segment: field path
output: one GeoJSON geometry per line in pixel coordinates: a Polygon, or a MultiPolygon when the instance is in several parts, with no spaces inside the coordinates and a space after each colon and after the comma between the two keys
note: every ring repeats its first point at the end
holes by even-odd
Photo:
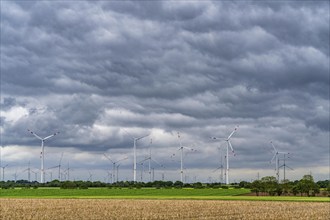
{"type": "Polygon", "coordinates": [[[59,219],[73,220],[80,219],[98,219],[102,220],[111,219],[251,219],[255,220],[260,219],[309,219],[327,219],[330,215],[330,203],[308,202],[282,202],[260,201],[216,201],[194,200],[136,200],[114,199],[2,199],[0,201],[0,220],[6,220],[17,219],[21,220],[28,219],[50,219],[54,220],[59,219]]]}

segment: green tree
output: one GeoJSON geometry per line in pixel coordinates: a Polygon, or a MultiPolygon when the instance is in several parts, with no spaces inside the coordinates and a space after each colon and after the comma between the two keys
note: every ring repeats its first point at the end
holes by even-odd
{"type": "Polygon", "coordinates": [[[297,185],[293,185],[290,191],[295,197],[300,191],[299,192],[299,187],[297,185]]]}
{"type": "Polygon", "coordinates": [[[285,195],[287,195],[289,193],[293,186],[293,183],[286,179],[285,181],[284,179],[280,185],[282,189],[282,193],[285,195]]]}
{"type": "Polygon", "coordinates": [[[276,192],[278,195],[278,184],[276,178],[272,176],[266,176],[261,179],[261,182],[265,191],[266,192],[270,195],[274,196],[276,192]]]}
{"type": "Polygon", "coordinates": [[[251,183],[250,183],[246,181],[242,181],[239,183],[239,187],[244,188],[250,188],[251,183]]]}
{"type": "Polygon", "coordinates": [[[262,184],[260,180],[256,180],[254,181],[250,184],[251,190],[251,191],[256,193],[256,196],[259,196],[259,192],[263,191],[262,190],[262,184]]]}
{"type": "Polygon", "coordinates": [[[179,181],[177,181],[172,185],[176,188],[182,188],[183,186],[183,182],[179,181]]]}
{"type": "Polygon", "coordinates": [[[62,182],[60,186],[61,189],[76,189],[77,187],[77,186],[74,182],[68,181],[64,181],[66,182],[62,182]]]}
{"type": "MultiPolygon", "coordinates": [[[[313,189],[315,189],[317,190],[316,184],[317,185],[314,181],[312,175],[304,175],[302,179],[298,182],[300,183],[298,184],[301,195],[305,193],[309,198],[311,192],[312,192],[313,189]]],[[[314,196],[314,193],[313,194],[314,196]]]]}
{"type": "Polygon", "coordinates": [[[198,189],[204,188],[201,182],[195,182],[197,183],[193,183],[193,188],[198,189]]]}

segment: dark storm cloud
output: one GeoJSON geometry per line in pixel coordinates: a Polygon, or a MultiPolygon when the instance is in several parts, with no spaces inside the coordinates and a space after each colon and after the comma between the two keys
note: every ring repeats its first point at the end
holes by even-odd
{"type": "Polygon", "coordinates": [[[254,149],[261,154],[268,153],[262,149],[273,139],[283,148],[300,153],[296,156],[297,166],[302,166],[305,157],[313,151],[327,155],[329,129],[329,2],[274,2],[182,1],[178,2],[162,1],[108,1],[84,2],[46,1],[26,2],[2,2],[1,15],[1,126],[3,143],[34,146],[36,141],[26,132],[27,127],[45,136],[60,129],[62,138],[55,141],[57,147],[73,147],[89,151],[104,151],[110,145],[115,149],[129,148],[132,144],[123,128],[137,136],[160,129],[167,138],[158,144],[163,148],[177,146],[176,131],[182,131],[188,140],[198,143],[203,153],[209,153],[204,146],[216,146],[206,138],[212,135],[227,136],[236,125],[241,125],[235,145],[242,160],[236,160],[238,168],[244,160],[250,161],[249,167],[262,167],[263,156],[256,159],[254,149]],[[316,137],[318,144],[310,148],[316,137]]]}

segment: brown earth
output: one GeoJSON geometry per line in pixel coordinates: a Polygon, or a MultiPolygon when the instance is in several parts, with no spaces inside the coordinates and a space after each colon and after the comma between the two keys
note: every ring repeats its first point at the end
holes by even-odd
{"type": "Polygon", "coordinates": [[[47,219],[51,220],[62,219],[68,220],[85,219],[125,219],[129,220],[134,219],[245,219],[257,220],[260,219],[320,219],[329,219],[330,213],[330,203],[308,202],[287,202],[255,201],[212,201],[190,200],[134,200],[100,199],[0,199],[0,220],[6,220],[17,219],[21,220],[30,219],[47,219]]]}

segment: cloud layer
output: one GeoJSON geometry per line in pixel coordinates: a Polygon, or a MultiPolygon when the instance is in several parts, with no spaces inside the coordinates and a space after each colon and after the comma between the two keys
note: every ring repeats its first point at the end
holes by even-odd
{"type": "MultiPolygon", "coordinates": [[[[47,148],[56,150],[56,158],[49,159],[48,164],[56,163],[59,152],[69,150],[74,155],[83,155],[87,157],[70,157],[82,169],[101,169],[106,161],[90,164],[83,162],[87,158],[96,158],[106,152],[117,156],[128,155],[130,159],[124,162],[128,180],[130,179],[132,136],[140,136],[150,132],[153,139],[154,158],[163,163],[175,173],[178,167],[169,157],[178,150],[177,131],[181,133],[183,144],[194,145],[198,152],[185,156],[185,165],[191,176],[214,176],[212,170],[219,166],[219,144],[209,140],[210,136],[227,137],[237,124],[241,126],[231,141],[238,156],[231,158],[231,167],[238,178],[252,179],[256,176],[245,176],[237,170],[244,168],[273,176],[272,165],[268,164],[272,156],[269,140],[273,140],[279,150],[291,152],[290,166],[302,172],[296,172],[297,177],[311,171],[321,178],[329,178],[321,169],[329,165],[329,2],[320,1],[315,4],[310,2],[229,2],[225,1],[179,2],[164,1],[86,2],[43,1],[29,2],[1,2],[1,137],[4,162],[21,165],[28,162],[24,156],[6,160],[22,148],[31,152],[39,146],[38,141],[26,131],[27,127],[44,137],[58,130],[61,134],[49,142],[47,148]],[[210,170],[207,175],[203,175],[201,170],[210,170]]],[[[149,140],[145,139],[141,143],[139,158],[143,159],[149,140]]],[[[37,168],[39,161],[37,156],[30,159],[37,168]]]]}

